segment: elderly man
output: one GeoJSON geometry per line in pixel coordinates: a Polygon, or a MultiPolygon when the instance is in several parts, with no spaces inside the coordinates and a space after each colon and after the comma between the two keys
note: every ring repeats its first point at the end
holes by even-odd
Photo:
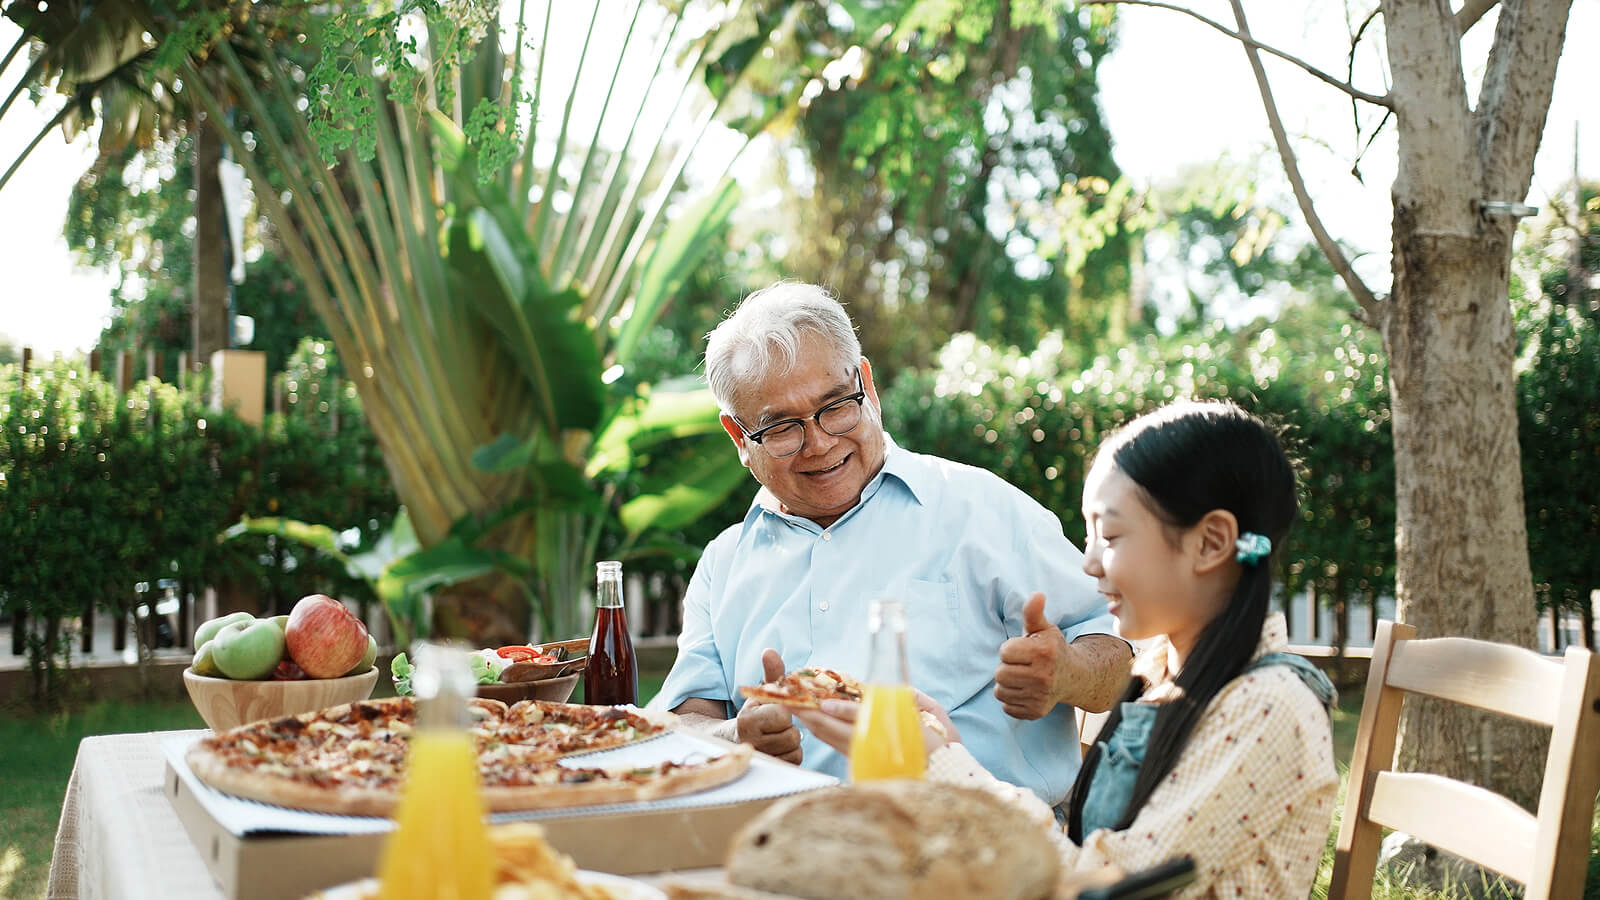
{"type": "Polygon", "coordinates": [[[815,665],[861,674],[867,665],[867,607],[874,596],[898,596],[905,601],[910,679],[946,708],[972,754],[999,777],[1031,789],[1051,805],[1062,800],[1080,764],[1072,706],[1098,712],[1109,708],[1128,682],[1131,654],[1127,644],[1110,634],[1112,619],[1055,516],[990,472],[899,448],[885,432],[870,364],[841,305],[818,286],[781,282],[751,295],[709,335],[705,373],[739,457],[761,486],[747,515],[708,544],[687,591],[677,660],[653,706],[674,710],[692,724],[782,758],[843,776],[847,760],[798,727],[783,706],[743,701],[737,688],[777,678],[788,668],[815,665]]]}

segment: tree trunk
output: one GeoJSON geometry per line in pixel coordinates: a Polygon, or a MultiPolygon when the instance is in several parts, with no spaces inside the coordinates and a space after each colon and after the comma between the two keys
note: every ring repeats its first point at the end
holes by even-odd
{"type": "MultiPolygon", "coordinates": [[[[1507,290],[1514,217],[1479,214],[1481,200],[1519,202],[1526,196],[1571,2],[1504,2],[1476,110],[1468,103],[1459,43],[1448,5],[1434,0],[1395,0],[1384,7],[1400,151],[1393,200],[1393,291],[1380,325],[1389,359],[1396,469],[1398,618],[1417,627],[1422,636],[1460,635],[1533,648],[1536,616],[1527,551],[1513,365],[1515,341],[1507,290]]],[[[1464,707],[1435,703],[1408,704],[1400,726],[1400,765],[1477,782],[1479,772],[1491,773],[1490,787],[1526,804],[1538,795],[1539,767],[1494,763],[1541,756],[1542,731],[1503,718],[1487,729],[1464,707]]]]}
{"type": "MultiPolygon", "coordinates": [[[[1425,231],[1396,196],[1394,306],[1384,334],[1389,360],[1396,464],[1398,617],[1426,636],[1460,635],[1533,648],[1536,611],[1529,571],[1512,364],[1516,345],[1507,293],[1510,245],[1505,229],[1488,226],[1455,234],[1425,231]]],[[[1408,706],[1401,727],[1401,761],[1407,767],[1473,781],[1485,748],[1478,716],[1459,706],[1422,703],[1408,706]]],[[[1540,772],[1535,766],[1496,766],[1494,789],[1523,801],[1536,796],[1540,772]]],[[[1494,739],[1495,750],[1511,759],[1533,758],[1539,751],[1536,730],[1509,724],[1494,739]]]]}
{"type": "Polygon", "coordinates": [[[209,366],[213,352],[229,347],[228,274],[224,259],[227,236],[218,166],[221,160],[222,138],[220,132],[203,113],[196,113],[191,121],[195,159],[195,225],[193,273],[192,342],[195,364],[209,366]]]}

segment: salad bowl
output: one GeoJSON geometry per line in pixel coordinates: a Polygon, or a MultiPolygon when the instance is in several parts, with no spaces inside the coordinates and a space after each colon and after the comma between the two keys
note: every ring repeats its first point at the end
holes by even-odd
{"type": "MultiPolygon", "coordinates": [[[[512,703],[528,699],[565,702],[571,697],[587,660],[587,637],[536,645],[510,645],[494,649],[481,649],[468,656],[476,682],[477,696],[512,703]]],[[[397,694],[403,696],[412,694],[411,680],[414,670],[405,653],[400,653],[391,661],[391,670],[397,694]]]]}
{"type": "Polygon", "coordinates": [[[499,700],[508,704],[530,699],[558,702],[568,702],[576,687],[581,673],[574,672],[568,675],[534,681],[508,683],[504,682],[477,685],[477,697],[499,700]]]}

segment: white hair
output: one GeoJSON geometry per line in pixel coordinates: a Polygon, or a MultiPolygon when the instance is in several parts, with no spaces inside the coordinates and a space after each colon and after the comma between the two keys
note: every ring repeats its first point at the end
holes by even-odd
{"type": "Polygon", "coordinates": [[[734,312],[708,334],[705,358],[706,379],[717,404],[732,415],[735,399],[741,388],[769,377],[789,373],[799,361],[800,344],[806,335],[818,335],[833,349],[840,371],[856,366],[862,353],[853,324],[837,299],[820,286],[795,282],[779,282],[746,296],[734,312]]]}

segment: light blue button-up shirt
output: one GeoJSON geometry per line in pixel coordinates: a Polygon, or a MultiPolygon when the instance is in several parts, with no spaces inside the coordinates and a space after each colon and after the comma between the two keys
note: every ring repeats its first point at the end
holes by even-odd
{"type": "MultiPolygon", "coordinates": [[[[860,502],[827,528],[780,511],[774,497],[762,488],[743,521],[728,528],[707,546],[685,595],[678,659],[651,707],[672,709],[690,697],[726,701],[731,717],[744,702],[737,688],[763,682],[762,650],[775,647],[789,671],[811,664],[859,675],[869,666],[867,608],[875,596],[901,596],[906,608],[908,665],[912,683],[945,706],[971,754],[997,777],[1031,789],[1052,806],[1064,797],[1081,763],[1073,711],[1064,705],[1031,723],[1007,716],[993,694],[999,647],[1006,639],[1024,634],[1022,607],[1033,591],[1046,593],[1046,616],[1059,624],[1069,641],[1088,633],[1111,633],[1113,622],[1093,581],[1081,571],[1082,554],[1064,535],[1058,518],[1017,489],[987,471],[899,448],[889,439],[884,468],[865,486],[860,502]]],[[[804,766],[844,777],[847,760],[802,728],[804,766]]]]}

